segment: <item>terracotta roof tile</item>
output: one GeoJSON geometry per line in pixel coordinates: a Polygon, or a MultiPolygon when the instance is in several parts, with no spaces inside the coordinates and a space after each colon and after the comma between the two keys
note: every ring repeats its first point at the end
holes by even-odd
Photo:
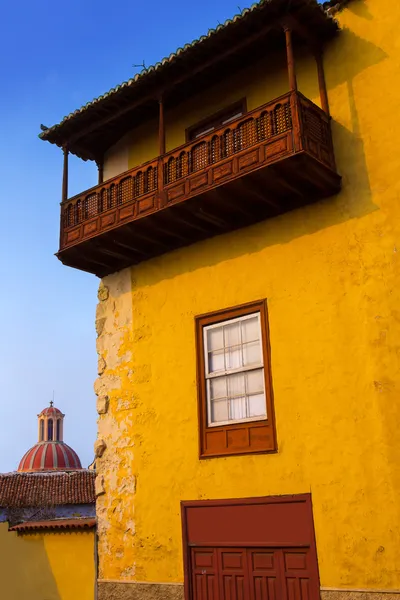
{"type": "Polygon", "coordinates": [[[9,528],[9,531],[16,531],[20,533],[41,530],[51,530],[60,529],[64,530],[69,529],[90,529],[95,527],[97,521],[93,518],[82,518],[80,519],[63,519],[29,522],[24,522],[9,528]]]}
{"type": "Polygon", "coordinates": [[[32,473],[15,472],[6,474],[0,474],[0,507],[6,508],[40,506],[51,506],[69,504],[89,504],[95,502],[95,492],[94,485],[96,473],[93,471],[83,470],[68,472],[32,473]]]}
{"type": "MultiPolygon", "coordinates": [[[[179,63],[185,70],[190,70],[190,64],[186,65],[185,61],[194,53],[199,53],[196,62],[203,60],[202,53],[208,51],[216,51],[210,46],[220,39],[222,45],[226,44],[226,36],[230,31],[233,37],[237,36],[237,27],[245,25],[251,19],[262,20],[260,16],[264,11],[267,15],[274,15],[274,11],[282,10],[287,11],[291,3],[307,9],[312,14],[316,17],[316,24],[312,24],[324,38],[322,28],[331,35],[338,29],[338,25],[330,15],[328,9],[332,5],[330,0],[325,8],[318,0],[259,0],[252,5],[216,27],[209,29],[207,33],[191,42],[184,45],[155,64],[146,68],[102,95],[88,102],[64,117],[61,122],[50,127],[43,127],[43,131],[38,135],[42,139],[61,146],[68,140],[70,151],[85,159],[92,158],[85,152],[80,152],[71,144],[69,139],[72,135],[71,123],[76,124],[78,131],[89,118],[95,121],[98,117],[97,109],[110,107],[111,112],[115,110],[114,100],[122,99],[125,104],[131,101],[131,94],[137,89],[139,93],[143,93],[143,84],[153,82],[164,74],[168,78],[168,68],[179,63]]],[[[349,0],[336,0],[338,4],[349,0]]],[[[240,35],[244,35],[245,27],[240,35]]]]}

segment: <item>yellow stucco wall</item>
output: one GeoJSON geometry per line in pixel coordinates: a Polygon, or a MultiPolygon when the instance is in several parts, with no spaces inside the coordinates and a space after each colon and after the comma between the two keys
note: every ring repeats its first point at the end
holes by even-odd
{"type": "Polygon", "coordinates": [[[94,531],[56,533],[52,532],[18,535],[14,532],[8,532],[8,523],[0,523],[0,598],[10,600],[93,600],[94,596],[95,572],[94,549],[94,531]]]}
{"type": "MultiPolygon", "coordinates": [[[[183,579],[180,509],[181,500],[312,492],[321,586],[345,588],[399,589],[400,506],[399,383],[400,329],[400,159],[398,149],[400,126],[398,121],[400,52],[397,29],[400,18],[400,5],[389,0],[354,0],[338,17],[344,31],[327,49],[325,62],[338,171],[343,175],[343,190],[338,196],[259,224],[185,248],[106,278],[101,286],[98,313],[99,376],[95,388],[100,400],[99,436],[107,442],[107,450],[98,462],[99,490],[100,578],[180,583],[183,579]],[[194,315],[262,298],[268,298],[272,355],[272,371],[279,450],[277,454],[198,460],[194,315]]],[[[297,63],[302,90],[311,98],[318,96],[315,74],[308,59],[297,63]]],[[[170,136],[178,143],[181,132],[170,136]]]]}

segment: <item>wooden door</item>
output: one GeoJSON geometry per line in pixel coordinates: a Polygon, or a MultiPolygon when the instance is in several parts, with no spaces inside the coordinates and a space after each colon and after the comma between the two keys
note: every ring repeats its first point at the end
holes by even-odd
{"type": "Polygon", "coordinates": [[[262,549],[257,549],[248,551],[248,564],[249,574],[250,596],[251,600],[280,600],[283,596],[282,587],[281,564],[279,551],[262,549]]]}
{"type": "Polygon", "coordinates": [[[218,600],[219,596],[218,589],[218,584],[217,549],[213,548],[201,548],[197,549],[192,549],[191,555],[192,575],[192,582],[193,600],[218,600]]]}
{"type": "Polygon", "coordinates": [[[318,583],[310,549],[301,549],[289,548],[285,549],[243,548],[191,548],[192,583],[193,600],[312,600],[318,592],[318,583]]]}

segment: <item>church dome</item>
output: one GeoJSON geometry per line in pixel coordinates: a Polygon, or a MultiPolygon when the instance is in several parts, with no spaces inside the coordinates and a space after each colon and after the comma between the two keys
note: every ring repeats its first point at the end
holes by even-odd
{"type": "Polygon", "coordinates": [[[40,418],[41,416],[45,416],[49,417],[51,416],[56,418],[59,417],[64,417],[63,413],[57,408],[51,405],[52,406],[47,407],[40,412],[38,416],[40,418]]]}
{"type": "Polygon", "coordinates": [[[75,451],[63,441],[63,423],[65,415],[50,402],[50,406],[45,408],[39,413],[38,418],[39,439],[37,444],[28,450],[21,460],[18,469],[19,472],[46,471],[58,471],[77,470],[82,468],[80,460],[75,451]]]}
{"type": "Polygon", "coordinates": [[[19,472],[35,471],[61,471],[82,469],[80,459],[74,450],[65,443],[61,441],[44,441],[36,444],[31,449],[27,451],[21,460],[18,469],[19,472]]]}

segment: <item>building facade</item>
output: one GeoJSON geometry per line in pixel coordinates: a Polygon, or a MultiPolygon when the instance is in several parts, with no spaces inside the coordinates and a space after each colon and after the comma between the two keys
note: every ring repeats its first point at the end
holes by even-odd
{"type": "Polygon", "coordinates": [[[271,0],[255,6],[42,133],[42,138],[65,148],[60,258],[66,264],[101,276],[96,319],[99,376],[95,384],[99,417],[96,470],[99,566],[99,598],[286,599],[350,600],[388,598],[399,594],[399,446],[397,440],[399,376],[399,173],[397,108],[400,50],[397,40],[400,9],[388,0],[358,0],[320,5],[312,0],[271,0]],[[68,152],[99,162],[99,185],[73,198],[67,197],[68,152]]]}
{"type": "Polygon", "coordinates": [[[43,409],[38,416],[38,443],[26,452],[15,472],[0,474],[0,567],[1,597],[10,600],[63,600],[92,600],[95,595],[96,574],[95,499],[95,472],[82,468],[78,455],[63,440],[63,423],[65,415],[51,403],[50,407],[43,409]]]}

